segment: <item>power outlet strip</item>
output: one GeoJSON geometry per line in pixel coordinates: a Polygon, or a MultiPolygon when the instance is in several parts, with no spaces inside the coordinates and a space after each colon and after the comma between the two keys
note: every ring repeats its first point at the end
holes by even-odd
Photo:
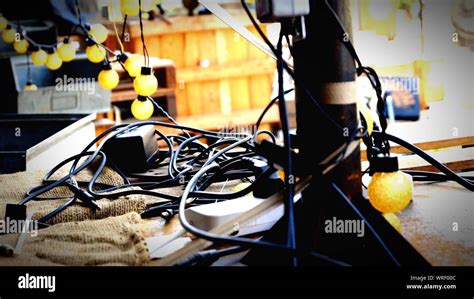
{"type": "MultiPolygon", "coordinates": [[[[256,198],[252,196],[248,196],[235,199],[209,204],[192,207],[187,209],[185,213],[187,220],[194,226],[200,229],[207,231],[226,223],[239,215],[248,211],[254,208],[267,199],[256,198]]],[[[284,205],[282,203],[268,210],[254,218],[250,219],[244,223],[236,223],[234,229],[233,235],[240,236],[252,234],[269,230],[284,214],[284,205]]],[[[294,200],[297,201],[301,197],[299,193],[294,200]]]]}

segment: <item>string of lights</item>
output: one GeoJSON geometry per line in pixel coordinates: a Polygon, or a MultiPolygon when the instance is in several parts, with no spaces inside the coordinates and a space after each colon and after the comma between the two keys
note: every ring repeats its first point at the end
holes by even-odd
{"type": "MultiPolygon", "coordinates": [[[[150,60],[144,37],[142,14],[154,9],[161,1],[140,0],[136,1],[120,1],[120,10],[124,14],[123,21],[122,34],[119,39],[115,22],[113,23],[120,49],[115,51],[107,47],[104,43],[108,36],[108,29],[102,24],[90,24],[84,23],[79,4],[76,0],[75,7],[77,22],[73,27],[69,36],[60,41],[50,44],[44,44],[34,41],[20,23],[7,20],[4,16],[0,14],[0,30],[2,30],[2,38],[5,43],[12,44],[15,51],[20,54],[26,54],[35,66],[45,66],[52,71],[58,70],[65,63],[72,61],[76,57],[77,49],[72,40],[73,35],[81,35],[86,44],[85,52],[88,60],[93,63],[102,63],[102,69],[98,75],[97,80],[100,86],[107,90],[112,90],[118,86],[120,78],[117,72],[111,64],[116,61],[133,80],[133,86],[138,95],[131,105],[132,114],[139,120],[149,119],[154,113],[154,105],[149,97],[153,95],[158,88],[158,82],[150,65],[150,60]],[[143,46],[143,56],[138,54],[125,54],[123,44],[126,24],[128,17],[138,15],[140,24],[140,33],[143,46]]],[[[29,79],[24,89],[25,91],[36,90],[37,86],[29,79]]],[[[30,64],[28,63],[27,68],[30,73],[30,64]]],[[[110,2],[109,6],[118,4],[110,2]]]]}

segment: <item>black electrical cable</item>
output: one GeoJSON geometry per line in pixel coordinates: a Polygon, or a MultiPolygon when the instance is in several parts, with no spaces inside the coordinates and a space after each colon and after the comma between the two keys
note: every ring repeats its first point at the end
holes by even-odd
{"type": "Polygon", "coordinates": [[[57,165],[45,176],[44,180],[48,180],[50,176],[58,170],[64,165],[74,160],[79,157],[79,158],[85,156],[90,156],[88,160],[79,167],[72,172],[60,179],[49,184],[43,188],[35,191],[19,202],[20,206],[21,205],[25,204],[31,200],[44,193],[51,190],[67,181],[69,179],[74,175],[78,173],[85,168],[94,160],[98,153],[94,156],[95,153],[81,153],[65,160],[61,162],[57,165]],[[94,159],[91,158],[94,157],[94,159]]]}
{"type": "Polygon", "coordinates": [[[145,42],[143,25],[142,14],[142,0],[138,0],[139,6],[139,17],[140,35],[142,44],[144,60],[144,65],[147,67],[149,67],[149,56],[145,42]]]}
{"type": "Polygon", "coordinates": [[[241,165],[243,164],[241,160],[242,159],[239,159],[220,167],[218,171],[215,172],[206,179],[199,187],[200,190],[204,190],[208,188],[213,182],[215,182],[216,177],[223,174],[228,170],[235,166],[236,165],[241,165]]]}
{"type": "MultiPolygon", "coordinates": [[[[100,134],[95,138],[82,150],[80,154],[84,154],[85,153],[98,142],[112,132],[117,130],[118,129],[129,126],[126,124],[120,124],[122,125],[117,125],[106,130],[100,134]]],[[[79,162],[81,157],[76,158],[70,169],[70,173],[74,170],[79,162]]]]}
{"type": "Polygon", "coordinates": [[[251,184],[243,189],[238,191],[229,193],[221,192],[216,192],[196,191],[189,192],[189,196],[193,197],[197,197],[213,199],[234,199],[245,196],[254,190],[255,185],[264,180],[269,178],[268,177],[275,171],[271,169],[266,169],[261,175],[257,176],[256,180],[251,184]]]}
{"type": "MultiPolygon", "coordinates": [[[[446,181],[452,181],[453,179],[454,178],[450,177],[443,173],[434,172],[426,171],[404,170],[402,171],[412,176],[415,181],[437,181],[441,182],[446,181]]],[[[472,183],[474,182],[474,176],[460,176],[461,178],[472,183]]]]}
{"type": "MultiPolygon", "coordinates": [[[[278,95],[272,99],[262,112],[259,117],[255,125],[257,132],[259,128],[264,117],[270,109],[278,100],[280,96],[278,95]]],[[[289,89],[284,92],[285,95],[293,91],[295,89],[293,88],[289,89]]]]}
{"type": "Polygon", "coordinates": [[[218,158],[227,152],[239,146],[252,140],[252,136],[248,136],[248,137],[242,139],[228,146],[221,150],[217,153],[211,157],[206,161],[203,166],[205,166],[209,165],[215,161],[218,158]]]}
{"type": "MultiPolygon", "coordinates": [[[[62,184],[69,179],[90,165],[96,158],[99,154],[103,146],[107,140],[114,137],[118,134],[127,130],[132,125],[128,125],[117,132],[114,132],[111,137],[106,134],[109,130],[107,130],[102,134],[95,138],[94,141],[99,140],[106,136],[101,143],[93,153],[85,154],[90,147],[96,142],[90,143],[80,154],[76,155],[71,158],[65,160],[54,167],[52,171],[51,170],[45,178],[46,180],[54,173],[67,163],[68,163],[74,160],[74,162],[69,173],[69,174],[39,190],[36,191],[29,195],[25,198],[19,203],[20,205],[25,204],[32,199],[62,184]],[[75,168],[79,160],[84,156],[88,156],[90,157],[77,168],[75,168]]],[[[111,132],[117,129],[115,126],[111,131],[111,132]]]]}
{"type": "MultiPolygon", "coordinates": [[[[156,108],[160,110],[165,117],[174,124],[177,125],[179,125],[173,117],[165,110],[150,96],[146,97],[151,101],[156,108]]],[[[191,136],[187,131],[183,130],[182,129],[183,135],[184,133],[187,137],[191,137],[191,136]]]]}
{"type": "MultiPolygon", "coordinates": [[[[228,144],[233,145],[237,142],[239,142],[239,139],[231,140],[233,139],[222,139],[222,141],[219,141],[214,143],[210,145],[198,155],[188,162],[186,164],[191,166],[197,162],[198,161],[202,160],[206,154],[211,154],[210,151],[214,150],[218,147],[228,144]]],[[[245,147],[246,149],[250,149],[254,148],[247,143],[243,143],[239,146],[245,147]]],[[[229,161],[230,159],[229,157],[225,157],[228,159],[224,161],[229,161]]],[[[222,154],[223,157],[226,154],[222,154]]]]}
{"type": "MultiPolygon", "coordinates": [[[[286,164],[284,169],[285,177],[285,190],[286,194],[285,205],[285,215],[287,218],[288,223],[287,232],[287,241],[288,247],[295,251],[296,251],[296,238],[295,236],[296,232],[294,216],[294,195],[295,191],[294,186],[295,181],[291,147],[291,138],[288,118],[285,98],[283,76],[283,72],[282,41],[283,35],[281,32],[280,35],[277,47],[278,57],[277,61],[278,79],[278,87],[279,97],[278,104],[283,133],[284,147],[287,156],[286,159],[286,164]]],[[[298,261],[296,255],[292,256],[292,265],[297,267],[298,261]]]]}
{"type": "Polygon", "coordinates": [[[203,265],[203,264],[207,266],[212,264],[222,257],[230,255],[235,254],[248,250],[248,248],[241,246],[235,246],[218,250],[217,249],[213,249],[199,252],[184,260],[178,263],[177,266],[183,267],[186,266],[199,266],[203,265]]]}
{"type": "Polygon", "coordinates": [[[126,13],[124,16],[124,18],[122,26],[122,30],[120,40],[123,44],[124,41],[125,35],[126,30],[127,22],[128,17],[126,13]]]}
{"type": "MultiPolygon", "coordinates": [[[[380,81],[376,72],[372,68],[363,66],[363,65],[356,51],[348,33],[344,25],[337,14],[328,2],[328,0],[325,0],[325,4],[331,13],[339,27],[341,31],[341,35],[339,36],[339,40],[343,43],[348,50],[351,55],[356,62],[357,66],[357,74],[360,75],[363,73],[367,76],[373,88],[376,92],[377,100],[377,112],[379,116],[380,125],[383,133],[380,140],[378,140],[380,150],[385,154],[389,154],[389,146],[388,141],[384,137],[385,131],[387,127],[387,122],[385,112],[385,101],[382,96],[382,87],[380,81]]],[[[368,139],[365,141],[368,146],[368,153],[372,148],[370,143],[368,139]]]]}
{"type": "Polygon", "coordinates": [[[76,0],[74,1],[75,5],[76,13],[76,17],[77,17],[79,22],[79,26],[83,27],[82,26],[82,19],[80,7],[78,1],[79,0],[76,0]]]}
{"type": "MultiPolygon", "coordinates": [[[[419,148],[418,147],[395,136],[385,133],[386,138],[391,141],[396,143],[411,151],[435,167],[446,175],[451,180],[456,182],[470,191],[474,191],[474,184],[470,181],[463,178],[458,175],[441,163],[419,148]]],[[[372,134],[378,135],[383,133],[376,131],[375,130],[372,134]]]]}
{"type": "Polygon", "coordinates": [[[256,141],[258,136],[264,134],[270,136],[271,139],[274,144],[276,144],[276,137],[271,131],[267,130],[260,130],[255,132],[255,136],[254,140],[256,141]]]}
{"type": "Polygon", "coordinates": [[[267,248],[269,247],[276,250],[292,251],[286,245],[276,244],[269,242],[263,241],[259,241],[238,237],[230,237],[218,235],[213,234],[203,230],[197,228],[191,225],[187,220],[185,216],[185,207],[187,202],[188,196],[193,189],[196,185],[201,177],[210,170],[214,169],[219,167],[217,163],[212,163],[214,164],[207,165],[200,169],[197,174],[193,177],[191,179],[187,185],[182,195],[180,200],[179,211],[178,215],[183,228],[197,236],[206,239],[215,243],[226,243],[235,244],[252,247],[267,248]]]}

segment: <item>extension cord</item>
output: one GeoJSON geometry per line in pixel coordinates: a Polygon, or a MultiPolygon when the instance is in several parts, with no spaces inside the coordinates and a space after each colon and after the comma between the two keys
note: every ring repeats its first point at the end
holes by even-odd
{"type": "MultiPolygon", "coordinates": [[[[200,229],[207,231],[226,223],[241,214],[251,210],[267,199],[258,198],[250,196],[240,198],[192,207],[185,210],[186,219],[194,226],[200,229]]],[[[242,236],[266,231],[272,228],[275,223],[284,215],[284,205],[283,202],[276,206],[253,218],[243,223],[235,223],[233,236],[242,236]]],[[[295,203],[302,196],[298,193],[294,199],[295,203]]]]}

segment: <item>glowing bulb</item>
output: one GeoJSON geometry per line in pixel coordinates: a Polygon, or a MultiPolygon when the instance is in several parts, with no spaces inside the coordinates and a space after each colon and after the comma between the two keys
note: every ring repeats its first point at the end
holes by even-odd
{"type": "Polygon", "coordinates": [[[407,207],[411,200],[413,195],[413,181],[411,176],[398,170],[398,162],[396,157],[375,157],[371,162],[371,169],[376,172],[373,175],[368,187],[368,192],[369,200],[373,207],[383,213],[392,213],[400,211],[407,207]]]}
{"type": "Polygon", "coordinates": [[[153,104],[148,98],[144,97],[138,96],[133,102],[131,106],[131,111],[134,117],[139,120],[146,120],[150,118],[153,114],[154,110],[153,104]]]}
{"type": "Polygon", "coordinates": [[[40,49],[39,49],[34,52],[33,52],[31,56],[32,62],[35,65],[43,65],[46,63],[48,56],[48,55],[44,50],[40,49]]]}
{"type": "Polygon", "coordinates": [[[2,38],[4,42],[9,44],[14,42],[15,40],[16,34],[16,30],[14,29],[9,25],[7,25],[5,29],[2,33],[2,38]]]}
{"type": "Polygon", "coordinates": [[[34,91],[38,90],[38,87],[34,84],[32,82],[28,81],[25,86],[24,89],[24,91],[34,91]]]}
{"type": "Polygon", "coordinates": [[[66,38],[58,47],[57,51],[61,59],[65,62],[69,62],[73,60],[75,58],[76,54],[76,49],[73,44],[72,44],[68,38],[66,38]]]}
{"type": "Polygon", "coordinates": [[[98,82],[100,86],[107,90],[110,90],[114,88],[118,85],[119,81],[119,76],[117,72],[111,68],[110,64],[106,64],[105,66],[104,64],[104,69],[99,73],[98,78],[98,82]]]}
{"type": "Polygon", "coordinates": [[[7,19],[5,17],[1,16],[0,17],[0,30],[3,30],[7,27],[8,23],[7,19]]]}
{"type": "Polygon", "coordinates": [[[56,70],[60,68],[62,64],[62,62],[61,58],[57,52],[53,50],[52,49],[48,55],[46,63],[47,68],[51,70],[56,70]]]}
{"type": "Polygon", "coordinates": [[[101,24],[95,24],[93,25],[92,25],[90,30],[89,33],[94,39],[97,43],[101,43],[105,42],[108,36],[108,31],[106,27],[105,27],[101,24]]]}
{"type": "Polygon", "coordinates": [[[99,63],[103,61],[105,59],[106,53],[105,49],[95,44],[93,45],[91,45],[86,48],[86,54],[88,58],[88,60],[94,63],[99,63]]]}
{"type": "Polygon", "coordinates": [[[402,228],[401,226],[401,222],[399,218],[393,213],[385,213],[381,215],[400,233],[402,228]]]}
{"type": "Polygon", "coordinates": [[[19,41],[14,41],[13,46],[14,49],[17,53],[22,54],[26,53],[28,49],[29,45],[28,41],[27,40],[22,38],[23,39],[17,40],[19,41]]]}
{"type": "Polygon", "coordinates": [[[140,10],[139,0],[122,0],[120,1],[121,9],[122,13],[123,13],[129,16],[137,16],[140,10]]]}
{"type": "Polygon", "coordinates": [[[139,95],[144,96],[149,96],[153,95],[156,91],[158,87],[158,83],[156,78],[152,73],[152,72],[151,68],[147,67],[143,67],[142,66],[140,75],[137,76],[134,80],[133,85],[135,90],[139,95]]]}
{"type": "Polygon", "coordinates": [[[127,57],[124,63],[124,66],[127,71],[131,77],[136,77],[140,74],[142,63],[143,65],[143,59],[142,55],[134,54],[127,57]]]}

